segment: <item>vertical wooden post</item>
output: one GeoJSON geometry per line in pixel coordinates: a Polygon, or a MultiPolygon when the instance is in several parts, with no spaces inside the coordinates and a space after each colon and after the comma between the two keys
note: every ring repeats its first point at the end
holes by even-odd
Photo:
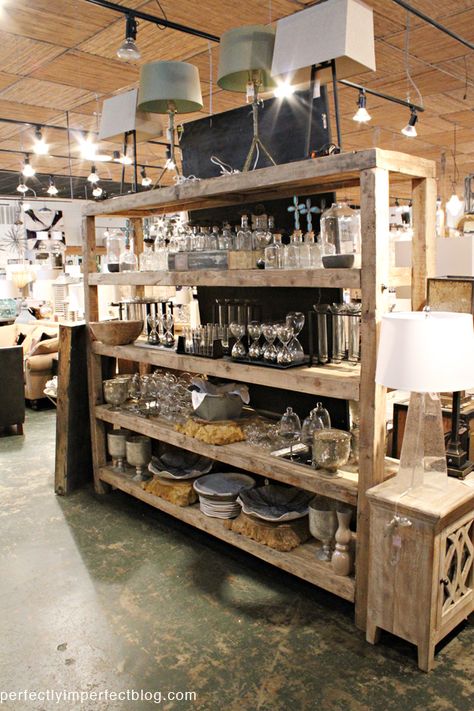
{"type": "Polygon", "coordinates": [[[427,277],[435,275],[436,265],[435,251],[436,247],[436,201],[437,195],[435,178],[425,178],[412,180],[413,218],[414,235],[412,243],[412,311],[421,310],[426,303],[427,277]]]}
{"type": "MultiPolygon", "coordinates": [[[[88,384],[93,468],[94,483],[95,491],[100,494],[106,493],[110,487],[102,483],[99,477],[99,468],[105,464],[106,458],[106,448],[105,424],[95,418],[95,405],[102,403],[102,365],[100,357],[91,351],[90,331],[88,335],[87,356],[88,384]]],[[[86,323],[99,320],[98,295],[98,286],[88,284],[89,274],[96,272],[96,249],[95,216],[89,216],[83,219],[83,251],[84,257],[83,266],[85,289],[85,313],[86,323]]]]}
{"type": "Polygon", "coordinates": [[[380,319],[383,313],[387,310],[389,265],[388,254],[389,212],[389,172],[383,168],[366,169],[361,172],[360,194],[362,249],[361,287],[362,297],[361,349],[362,355],[360,393],[360,410],[361,414],[359,468],[355,620],[357,627],[366,630],[367,607],[369,549],[369,507],[365,492],[372,486],[384,480],[385,434],[385,388],[375,384],[375,372],[380,319]]]}

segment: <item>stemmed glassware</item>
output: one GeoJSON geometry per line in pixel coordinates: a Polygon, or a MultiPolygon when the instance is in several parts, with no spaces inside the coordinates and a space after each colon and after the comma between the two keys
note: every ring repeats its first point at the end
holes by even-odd
{"type": "Polygon", "coordinates": [[[280,420],[279,425],[279,436],[290,448],[290,459],[293,458],[292,450],[293,446],[301,437],[301,423],[298,415],[293,411],[292,407],[287,407],[286,411],[280,420]]]}
{"type": "Polygon", "coordinates": [[[231,355],[234,358],[245,358],[246,354],[245,344],[241,341],[244,338],[246,331],[245,325],[235,321],[230,324],[229,328],[232,334],[237,340],[236,341],[232,348],[231,355]]]}
{"type": "Polygon", "coordinates": [[[249,358],[255,360],[260,359],[262,355],[262,348],[260,344],[260,337],[262,333],[262,328],[260,323],[256,321],[250,321],[247,328],[249,337],[251,338],[252,342],[250,345],[248,352],[249,358]]]}
{"type": "Polygon", "coordinates": [[[301,312],[289,312],[286,317],[286,321],[292,325],[294,330],[294,334],[288,346],[289,353],[291,354],[292,362],[297,362],[303,360],[305,356],[303,348],[298,339],[298,336],[304,327],[305,321],[305,315],[301,312]]]}
{"type": "Polygon", "coordinates": [[[294,329],[292,324],[288,320],[283,323],[276,324],[276,332],[279,339],[282,344],[282,347],[278,349],[277,358],[277,364],[286,365],[291,363],[293,359],[288,347],[288,345],[294,336],[294,329]]]}
{"type": "Polygon", "coordinates": [[[105,380],[103,383],[104,400],[111,406],[110,410],[117,411],[121,409],[121,405],[128,399],[128,379],[124,378],[115,378],[110,380],[105,380]]]}
{"type": "Polygon", "coordinates": [[[278,353],[278,350],[274,344],[277,336],[277,333],[275,324],[269,322],[262,324],[262,333],[264,337],[266,342],[263,348],[263,356],[264,360],[271,362],[276,362],[278,353]]]}

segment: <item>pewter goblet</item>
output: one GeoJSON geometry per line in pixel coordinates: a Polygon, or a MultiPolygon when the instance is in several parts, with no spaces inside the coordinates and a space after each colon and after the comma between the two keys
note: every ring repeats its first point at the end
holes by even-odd
{"type": "Polygon", "coordinates": [[[120,410],[120,406],[128,399],[129,380],[125,378],[116,378],[103,381],[104,400],[111,406],[111,410],[116,411],[120,410]]]}
{"type": "Polygon", "coordinates": [[[125,472],[124,461],[126,454],[126,439],[130,434],[129,430],[123,429],[116,429],[118,430],[113,430],[107,434],[108,451],[112,458],[112,465],[115,470],[119,472],[125,472]]]}
{"type": "Polygon", "coordinates": [[[332,507],[332,502],[325,500],[324,497],[316,497],[309,503],[309,525],[310,531],[313,537],[321,541],[323,545],[316,553],[316,559],[323,561],[330,561],[334,544],[334,539],[338,524],[336,512],[332,507]]]}
{"type": "Polygon", "coordinates": [[[149,437],[138,435],[130,435],[126,441],[126,455],[128,463],[136,468],[136,473],[132,480],[137,481],[146,481],[151,478],[151,476],[146,468],[151,460],[151,441],[149,437]]]}

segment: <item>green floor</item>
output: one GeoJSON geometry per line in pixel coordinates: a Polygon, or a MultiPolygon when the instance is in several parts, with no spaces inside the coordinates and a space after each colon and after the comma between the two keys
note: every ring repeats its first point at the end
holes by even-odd
{"type": "Polygon", "coordinates": [[[414,648],[387,635],[377,647],[369,646],[352,623],[352,606],[226,546],[118,492],[99,499],[89,490],[80,491],[68,498],[55,497],[53,489],[55,411],[28,412],[24,438],[15,436],[0,438],[0,645],[0,691],[30,690],[119,691],[127,689],[197,693],[196,702],[169,702],[93,701],[84,703],[5,702],[0,709],[86,709],[177,709],[291,711],[310,709],[348,711],[406,709],[437,711],[474,709],[474,628],[472,619],[438,653],[435,671],[428,675],[418,671],[414,648]]]}

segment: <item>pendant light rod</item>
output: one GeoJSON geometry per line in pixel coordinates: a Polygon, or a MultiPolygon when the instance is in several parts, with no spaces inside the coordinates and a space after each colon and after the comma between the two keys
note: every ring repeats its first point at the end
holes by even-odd
{"type": "Polygon", "coordinates": [[[403,0],[393,0],[393,2],[421,19],[465,46],[474,51],[474,44],[438,22],[403,0]]]}
{"type": "Polygon", "coordinates": [[[141,11],[137,9],[130,8],[107,0],[86,0],[84,1],[101,7],[107,9],[112,10],[127,16],[131,16],[148,22],[181,32],[199,37],[209,41],[219,43],[220,39],[219,37],[198,29],[193,28],[171,21],[166,18],[159,17],[141,11]]]}
{"type": "Polygon", "coordinates": [[[359,84],[354,83],[347,80],[341,79],[337,82],[345,86],[359,90],[371,95],[376,96],[383,99],[406,107],[410,109],[410,110],[414,109],[418,112],[424,112],[425,109],[423,107],[411,102],[365,87],[359,84]]]}
{"type": "MultiPolygon", "coordinates": [[[[0,148],[0,154],[12,154],[25,155],[25,151],[18,150],[14,149],[6,149],[0,148]]],[[[49,153],[47,157],[50,158],[54,158],[67,160],[69,156],[49,153]]],[[[156,169],[160,170],[164,167],[160,165],[148,164],[147,162],[146,167],[152,169],[156,169]]],[[[93,162],[92,160],[88,161],[85,159],[74,158],[73,156],[73,160],[80,160],[91,163],[93,162]]],[[[112,161],[97,164],[101,165],[106,166],[110,164],[112,161]]],[[[5,169],[0,169],[0,172],[5,172],[5,169]]],[[[18,172],[17,170],[12,172],[18,172]]]]}

